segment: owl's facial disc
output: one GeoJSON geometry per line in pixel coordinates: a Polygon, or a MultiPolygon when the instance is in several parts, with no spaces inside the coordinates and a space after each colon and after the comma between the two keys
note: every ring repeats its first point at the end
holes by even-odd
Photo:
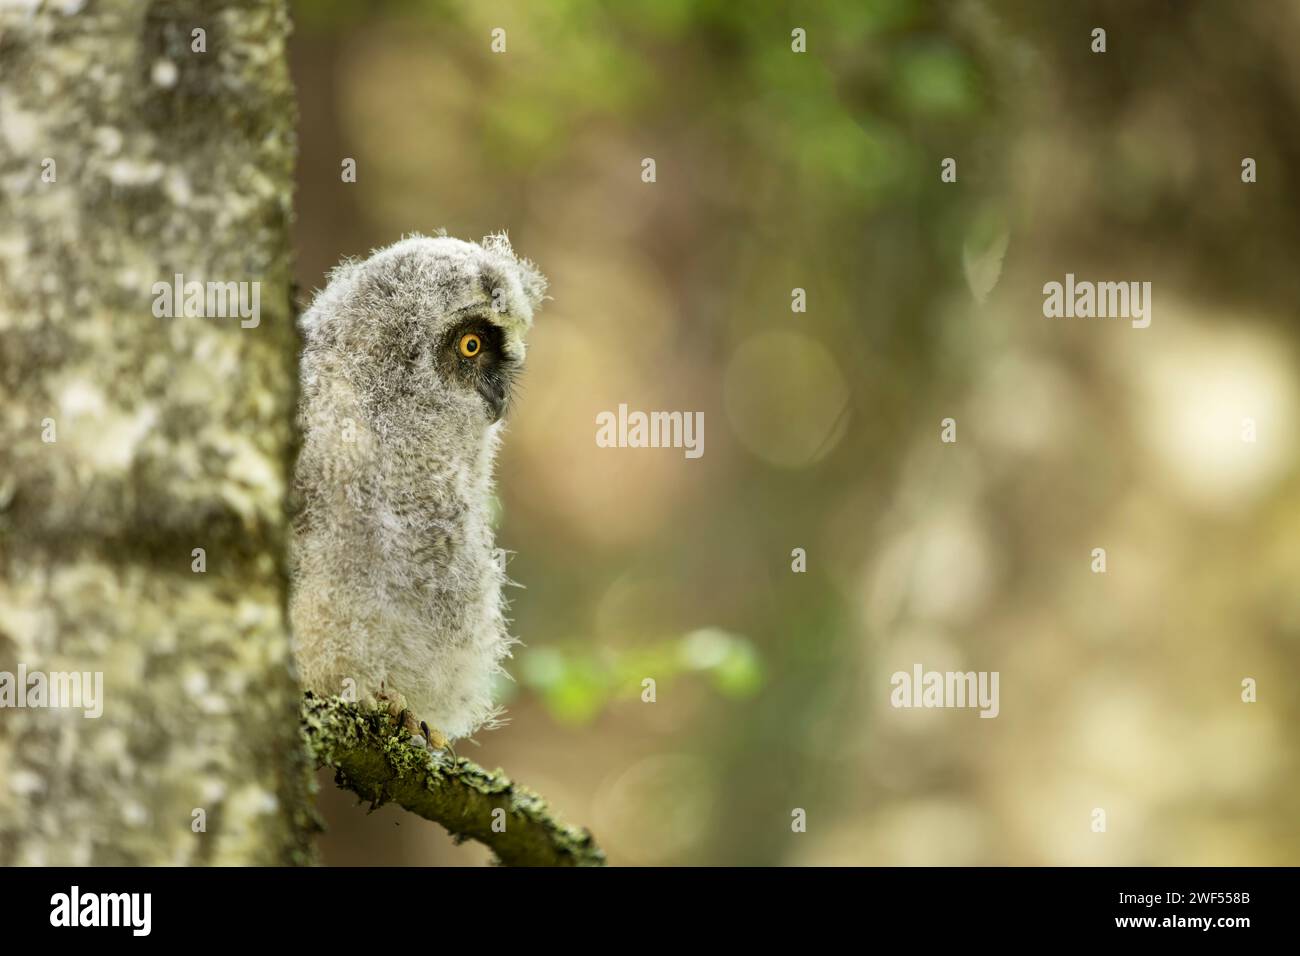
{"type": "Polygon", "coordinates": [[[474,389],[485,405],[489,423],[495,423],[503,417],[508,406],[512,383],[519,370],[520,360],[511,352],[502,328],[485,319],[475,318],[456,326],[448,336],[446,351],[457,376],[468,386],[474,389]]]}

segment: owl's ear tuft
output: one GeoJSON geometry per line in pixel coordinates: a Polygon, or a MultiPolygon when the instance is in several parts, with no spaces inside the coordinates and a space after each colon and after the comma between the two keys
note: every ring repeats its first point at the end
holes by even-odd
{"type": "Polygon", "coordinates": [[[524,293],[533,311],[537,311],[546,297],[548,281],[531,260],[527,259],[517,259],[520,283],[524,293]]]}
{"type": "Polygon", "coordinates": [[[515,255],[508,236],[505,232],[485,236],[481,244],[484,249],[508,259],[514,269],[522,291],[532,311],[536,311],[545,299],[548,281],[532,261],[515,255]]]}

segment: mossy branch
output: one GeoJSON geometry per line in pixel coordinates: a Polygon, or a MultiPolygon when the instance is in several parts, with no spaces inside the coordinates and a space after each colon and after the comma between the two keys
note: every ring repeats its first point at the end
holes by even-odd
{"type": "Polygon", "coordinates": [[[409,735],[397,731],[395,721],[384,713],[336,698],[320,698],[308,693],[303,702],[302,727],[307,744],[318,765],[336,769],[336,784],[370,801],[373,808],[390,801],[445,828],[457,839],[474,839],[488,846],[502,864],[520,866],[601,866],[606,861],[588,830],[563,824],[553,817],[542,797],[510,781],[502,771],[489,772],[465,758],[453,758],[412,746],[409,735]],[[493,830],[494,810],[504,809],[504,828],[500,833],[493,830]]]}

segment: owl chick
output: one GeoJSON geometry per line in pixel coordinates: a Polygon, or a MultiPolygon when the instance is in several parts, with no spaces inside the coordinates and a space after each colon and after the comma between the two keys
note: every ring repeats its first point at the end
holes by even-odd
{"type": "Polygon", "coordinates": [[[491,523],[492,471],[505,410],[525,356],[524,339],[545,294],[546,280],[529,261],[516,258],[504,234],[476,244],[447,237],[414,236],[334,269],[300,322],[304,338],[299,416],[303,442],[296,470],[290,614],[303,686],[325,696],[346,692],[387,702],[411,730],[438,747],[496,721],[491,683],[510,647],[501,592],[505,573],[495,557],[491,523]]]}

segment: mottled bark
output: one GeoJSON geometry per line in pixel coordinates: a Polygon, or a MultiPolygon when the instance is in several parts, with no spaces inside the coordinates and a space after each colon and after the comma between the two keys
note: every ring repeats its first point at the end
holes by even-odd
{"type": "Polygon", "coordinates": [[[287,226],[290,215],[294,109],[285,60],[287,20],[282,0],[192,0],[185,2],[0,3],[0,671],[103,671],[103,716],[92,720],[70,709],[0,709],[0,864],[279,864],[310,859],[309,762],[298,731],[299,697],[292,675],[284,606],[285,489],[292,448],[294,385],[287,226]],[[260,283],[260,319],[155,316],[153,283],[184,281],[260,283]],[[198,547],[206,552],[206,572],[192,569],[198,547]],[[195,29],[203,29],[206,52],[195,51],[195,29]]]}
{"type": "Polygon", "coordinates": [[[334,698],[325,700],[308,696],[303,706],[303,731],[317,763],[337,769],[336,782],[377,806],[390,801],[442,826],[459,839],[474,839],[487,845],[501,863],[518,866],[602,866],[606,859],[588,831],[558,822],[540,796],[508,779],[501,770],[489,772],[464,758],[451,759],[411,744],[409,736],[396,734],[395,721],[385,714],[334,698]]]}

